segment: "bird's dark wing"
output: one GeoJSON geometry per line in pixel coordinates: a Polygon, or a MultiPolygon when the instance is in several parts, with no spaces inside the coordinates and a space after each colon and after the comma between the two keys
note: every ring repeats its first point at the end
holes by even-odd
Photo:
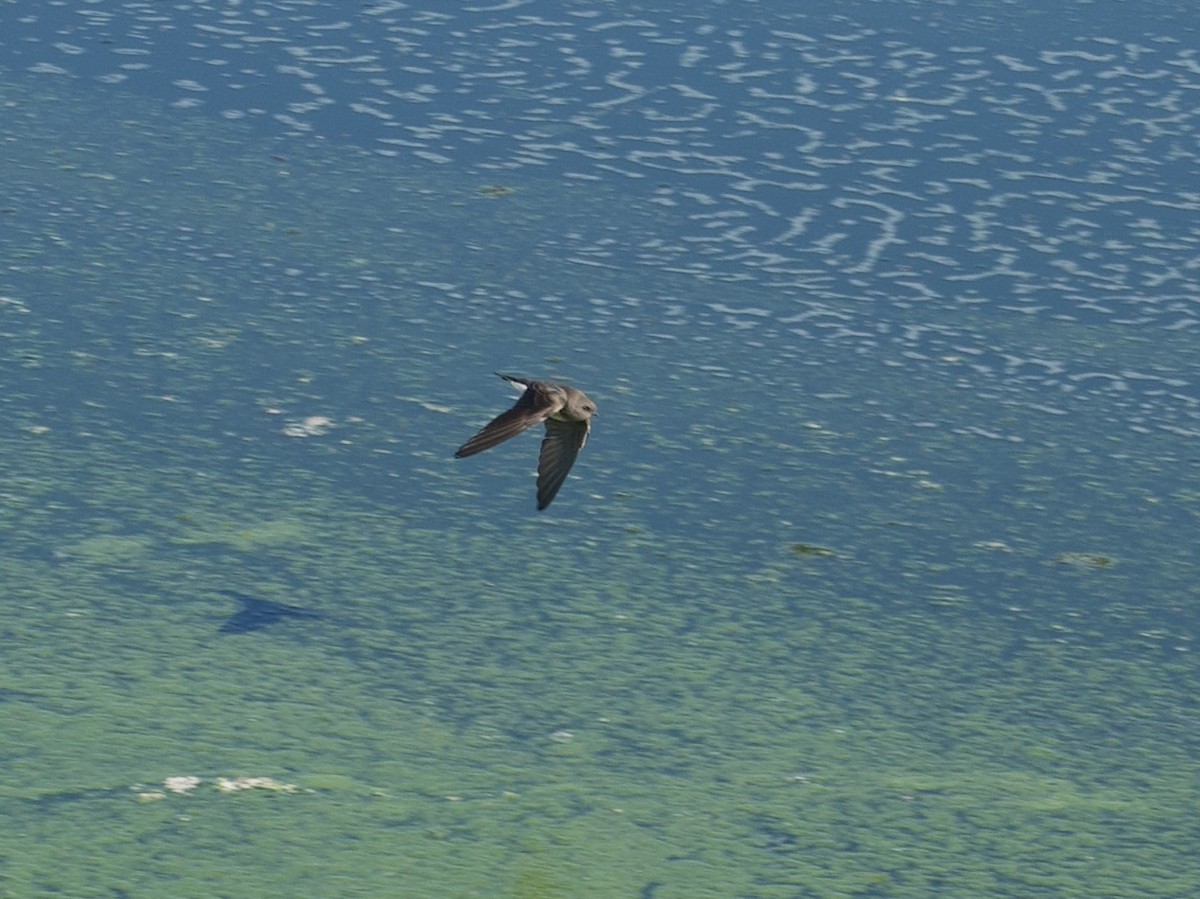
{"type": "Polygon", "coordinates": [[[455,452],[455,458],[464,458],[491,448],[515,436],[528,428],[541,422],[560,409],[563,401],[559,393],[550,385],[535,381],[520,381],[510,378],[505,378],[516,383],[526,384],[526,388],[513,407],[495,418],[455,452]]]}
{"type": "Polygon", "coordinates": [[[562,421],[548,417],[545,422],[547,432],[541,446],[538,470],[538,487],[537,508],[542,511],[552,502],[565,480],[580,450],[586,442],[589,431],[589,421],[562,421]]]}

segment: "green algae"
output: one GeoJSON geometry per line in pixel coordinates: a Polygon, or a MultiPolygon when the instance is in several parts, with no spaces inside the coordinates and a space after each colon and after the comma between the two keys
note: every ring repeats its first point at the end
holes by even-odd
{"type": "MultiPolygon", "coordinates": [[[[653,885],[660,896],[922,894],[937,882],[980,895],[1091,892],[1115,896],[1132,881],[1147,895],[1165,895],[1189,883],[1186,845],[1195,836],[1185,798],[1196,774],[1184,744],[1162,743],[1173,672],[1115,660],[1098,669],[1086,644],[1035,642],[1004,663],[1006,632],[980,633],[969,617],[916,603],[881,631],[878,602],[829,594],[804,573],[806,621],[781,633],[767,624],[794,583],[754,575],[722,583],[698,549],[659,539],[662,563],[610,547],[571,563],[547,559],[506,587],[498,549],[513,538],[404,528],[381,510],[345,498],[299,495],[281,485],[245,494],[245,526],[259,527],[258,507],[307,509],[304,549],[319,576],[302,589],[326,611],[353,619],[342,628],[294,624],[255,641],[217,640],[202,597],[178,598],[179,549],[169,538],[143,549],[137,594],[125,603],[126,617],[55,619],[56,600],[93,567],[68,554],[56,568],[11,580],[9,590],[51,601],[24,611],[42,626],[13,653],[24,695],[6,702],[10,788],[2,795],[21,856],[4,868],[7,888],[96,896],[110,890],[181,895],[436,891],[440,895],[629,895],[653,885]],[[181,774],[274,777],[302,788],[292,795],[225,795],[209,789],[140,804],[137,789],[181,774]],[[1121,753],[1079,751],[1088,733],[1103,735],[1106,708],[1124,717],[1121,753]],[[94,852],[85,865],[59,859],[63,837],[94,852]],[[167,591],[178,597],[151,623],[143,615],[167,591]],[[440,565],[439,545],[449,543],[459,563],[452,572],[440,565]],[[594,589],[542,592],[559,578],[594,589]]],[[[187,561],[194,585],[224,581],[229,557],[187,561]]],[[[217,513],[201,497],[189,506],[167,493],[159,511],[199,521],[217,513]]],[[[227,522],[238,522],[229,483],[216,491],[227,522]]],[[[92,456],[91,464],[114,474],[118,460],[92,456]]]]}

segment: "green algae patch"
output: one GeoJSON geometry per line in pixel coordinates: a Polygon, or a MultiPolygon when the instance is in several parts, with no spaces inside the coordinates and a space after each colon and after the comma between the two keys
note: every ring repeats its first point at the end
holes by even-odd
{"type": "Polygon", "coordinates": [[[313,539],[311,529],[302,519],[273,519],[269,520],[256,520],[249,523],[224,520],[208,521],[202,525],[191,520],[168,539],[171,545],[181,547],[223,546],[245,552],[252,552],[257,549],[301,545],[313,539]]]}
{"type": "Polygon", "coordinates": [[[118,564],[127,563],[145,557],[153,545],[153,539],[147,536],[100,534],[63,547],[59,550],[62,555],[76,558],[89,564],[118,564]]]}

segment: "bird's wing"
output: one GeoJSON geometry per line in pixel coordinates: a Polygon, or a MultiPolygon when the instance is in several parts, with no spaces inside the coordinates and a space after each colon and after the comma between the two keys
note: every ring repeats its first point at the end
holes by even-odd
{"type": "Polygon", "coordinates": [[[543,510],[552,502],[565,480],[580,450],[586,442],[589,431],[589,421],[562,421],[548,417],[545,422],[547,432],[541,446],[538,470],[538,485],[537,509],[543,510]]]}
{"type": "Polygon", "coordinates": [[[540,382],[527,382],[526,389],[513,407],[495,418],[456,451],[455,458],[464,458],[491,448],[515,436],[528,428],[545,420],[562,408],[563,400],[559,393],[540,382]]]}

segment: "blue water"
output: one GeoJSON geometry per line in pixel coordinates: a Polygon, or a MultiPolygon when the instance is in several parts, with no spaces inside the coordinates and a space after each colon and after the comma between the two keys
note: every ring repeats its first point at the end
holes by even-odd
{"type": "Polygon", "coordinates": [[[569,5],[530,1],[449,10],[398,3],[5,4],[0,10],[0,70],[6,119],[0,207],[0,413],[5,421],[0,541],[11,652],[1,684],[14,829],[0,871],[15,895],[81,891],[86,865],[55,866],[20,833],[85,845],[109,831],[134,847],[184,817],[209,823],[197,869],[184,872],[113,847],[93,894],[266,895],[383,895],[437,882],[426,895],[1188,895],[1200,880],[1185,797],[1197,787],[1195,557],[1199,412],[1196,62],[1189,16],[1170,4],[1067,5],[1052,14],[1011,4],[569,5]],[[570,380],[600,404],[591,439],[551,509],[534,512],[534,435],[460,462],[452,450],[513,398],[492,372],[570,380]],[[296,604],[326,615],[225,638],[223,589],[296,604]],[[213,785],[236,774],[296,782],[331,827],[309,833],[291,793],[273,794],[276,824],[213,785]],[[132,798],[185,773],[204,780],[193,797],[132,798]],[[390,859],[413,839],[422,862],[399,874],[390,859]],[[287,845],[303,845],[316,875],[288,859],[287,845]],[[250,860],[284,857],[263,883],[250,860]],[[604,815],[628,805],[628,833],[604,815]]]}

